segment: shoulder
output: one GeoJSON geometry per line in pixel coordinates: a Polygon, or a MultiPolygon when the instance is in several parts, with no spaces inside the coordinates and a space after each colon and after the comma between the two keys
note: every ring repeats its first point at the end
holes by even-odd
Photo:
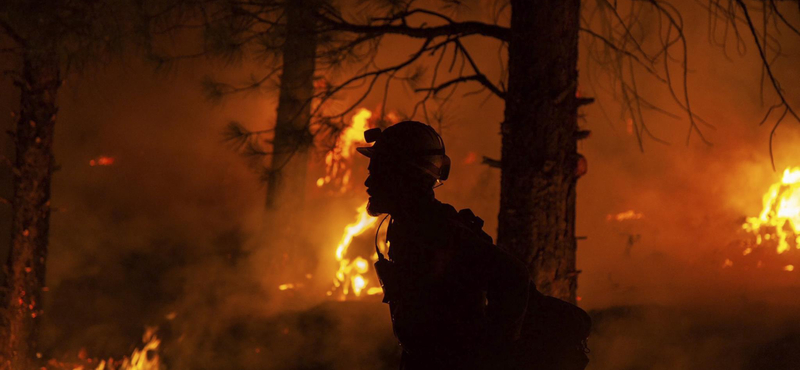
{"type": "Polygon", "coordinates": [[[465,241],[471,241],[485,245],[493,245],[493,238],[483,230],[484,221],[473,213],[470,209],[462,209],[458,211],[452,206],[448,204],[442,204],[446,212],[446,219],[448,227],[456,236],[465,241]]]}

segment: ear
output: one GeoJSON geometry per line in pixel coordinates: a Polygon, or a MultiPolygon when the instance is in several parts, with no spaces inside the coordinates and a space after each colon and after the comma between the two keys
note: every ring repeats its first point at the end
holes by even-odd
{"type": "Polygon", "coordinates": [[[440,174],[440,180],[444,181],[448,179],[451,166],[451,162],[450,158],[446,155],[442,155],[442,164],[439,172],[440,174]]]}
{"type": "Polygon", "coordinates": [[[377,141],[381,134],[381,129],[379,128],[371,128],[373,129],[366,130],[364,133],[364,137],[366,142],[368,143],[372,143],[377,141]]]}

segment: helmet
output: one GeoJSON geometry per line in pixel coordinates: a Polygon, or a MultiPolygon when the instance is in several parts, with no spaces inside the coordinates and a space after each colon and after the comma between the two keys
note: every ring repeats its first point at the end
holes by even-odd
{"type": "Polygon", "coordinates": [[[440,135],[429,125],[415,121],[403,121],[389,127],[382,131],[379,127],[365,131],[364,135],[367,143],[375,143],[370,147],[357,147],[358,152],[369,158],[382,157],[392,160],[407,163],[424,171],[438,180],[444,181],[448,178],[450,169],[450,159],[445,153],[444,143],[440,135]]]}

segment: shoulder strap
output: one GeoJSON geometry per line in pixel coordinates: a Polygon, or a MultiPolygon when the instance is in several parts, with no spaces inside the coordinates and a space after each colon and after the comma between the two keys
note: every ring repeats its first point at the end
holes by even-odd
{"type": "Polygon", "coordinates": [[[491,236],[483,230],[484,221],[479,217],[474,214],[469,208],[458,211],[457,216],[457,220],[477,237],[483,241],[492,244],[494,244],[491,236]]]}
{"type": "MultiPolygon", "coordinates": [[[[375,248],[379,261],[387,260],[383,254],[380,250],[378,246],[378,236],[381,228],[384,222],[385,221],[391,216],[387,214],[381,221],[378,226],[376,230],[375,239],[375,243],[374,241],[375,248]]],[[[388,234],[387,236],[387,241],[388,239],[388,234]]]]}

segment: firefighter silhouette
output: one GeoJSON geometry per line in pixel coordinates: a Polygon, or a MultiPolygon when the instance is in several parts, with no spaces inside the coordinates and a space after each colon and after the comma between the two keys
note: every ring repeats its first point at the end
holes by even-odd
{"type": "Polygon", "coordinates": [[[529,273],[520,261],[493,245],[491,237],[482,230],[483,221],[467,209],[460,211],[436,200],[433,188],[448,178],[450,167],[443,140],[433,128],[420,122],[404,121],[384,129],[372,129],[365,132],[365,137],[372,146],[357,148],[360,153],[370,158],[369,173],[365,183],[369,195],[368,212],[374,216],[385,214],[388,219],[387,239],[389,244],[388,257],[380,254],[375,267],[384,290],[384,302],[389,304],[395,334],[403,348],[400,369],[455,369],[510,368],[501,364],[510,358],[510,352],[523,324],[529,292],[529,273]]]}

